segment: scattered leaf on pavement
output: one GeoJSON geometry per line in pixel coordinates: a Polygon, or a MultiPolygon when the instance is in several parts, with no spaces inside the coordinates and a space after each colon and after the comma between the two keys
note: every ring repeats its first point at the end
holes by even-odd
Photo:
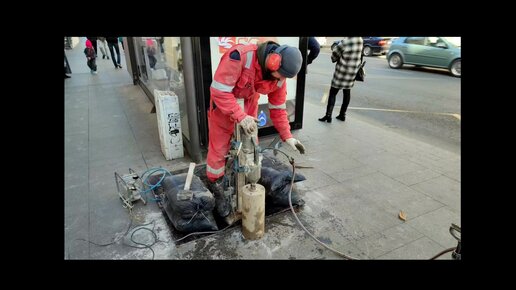
{"type": "Polygon", "coordinates": [[[399,218],[404,221],[406,221],[406,214],[402,211],[400,211],[399,214],[399,218]]]}

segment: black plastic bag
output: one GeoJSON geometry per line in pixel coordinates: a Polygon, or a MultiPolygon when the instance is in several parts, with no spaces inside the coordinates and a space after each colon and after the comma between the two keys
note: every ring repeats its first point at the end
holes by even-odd
{"type": "MultiPolygon", "coordinates": [[[[285,164],[278,158],[274,156],[272,152],[267,151],[262,154],[263,158],[262,163],[261,177],[258,183],[264,186],[266,191],[266,205],[269,200],[273,206],[280,206],[285,207],[289,206],[288,195],[291,186],[292,176],[292,168],[290,164],[285,164]]],[[[294,187],[291,196],[293,205],[302,205],[304,202],[298,195],[294,187]]],[[[301,181],[306,180],[305,176],[299,173],[296,173],[294,179],[294,183],[301,181]]]]}
{"type": "MultiPolygon", "coordinates": [[[[165,193],[162,202],[163,208],[172,223],[177,230],[182,232],[205,231],[218,230],[217,226],[212,213],[215,205],[215,200],[212,194],[204,185],[198,177],[194,175],[191,182],[190,190],[193,194],[191,200],[186,200],[178,199],[178,194],[184,189],[187,173],[170,176],[166,176],[161,183],[154,191],[159,192],[165,193]]],[[[154,175],[149,178],[148,183],[155,184],[160,180],[163,175],[154,175]]]]}
{"type": "MultiPolygon", "coordinates": [[[[271,167],[262,167],[261,172],[261,177],[258,183],[265,187],[266,195],[266,199],[271,202],[273,206],[289,206],[289,192],[291,187],[292,175],[292,171],[279,171],[271,167]]],[[[291,195],[292,203],[293,205],[297,205],[302,204],[302,201],[293,187],[291,195]]],[[[307,180],[303,175],[296,173],[294,180],[294,183],[300,181],[307,180]]]]}
{"type": "Polygon", "coordinates": [[[355,77],[355,81],[359,81],[363,82],[365,77],[365,75],[364,66],[366,62],[364,60],[359,66],[359,68],[355,77]]]}
{"type": "Polygon", "coordinates": [[[212,211],[198,211],[193,217],[189,219],[183,218],[177,213],[173,211],[166,210],[167,215],[172,223],[175,229],[181,232],[189,233],[193,232],[212,231],[217,231],[218,227],[214,218],[212,211]]]}
{"type": "MultiPolygon", "coordinates": [[[[289,207],[288,194],[290,188],[292,173],[292,168],[290,164],[284,162],[273,154],[272,151],[264,151],[262,154],[263,159],[262,160],[261,177],[258,183],[264,186],[266,191],[266,212],[268,212],[270,208],[285,207],[289,207]]],[[[206,165],[198,165],[195,170],[195,175],[199,177],[204,183],[208,182],[206,174],[206,165]]],[[[294,187],[292,191],[292,205],[301,205],[305,203],[298,195],[294,187]]],[[[302,181],[307,179],[302,174],[296,173],[294,182],[302,181]]]]}

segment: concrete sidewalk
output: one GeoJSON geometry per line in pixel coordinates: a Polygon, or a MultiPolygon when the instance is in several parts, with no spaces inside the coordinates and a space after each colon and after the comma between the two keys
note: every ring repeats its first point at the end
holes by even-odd
{"type": "MultiPolygon", "coordinates": [[[[137,249],[126,245],[139,246],[130,241],[131,234],[124,235],[130,224],[128,212],[121,206],[114,179],[114,172],[126,173],[129,167],[140,173],[149,168],[161,166],[171,171],[188,168],[190,157],[167,162],[161,153],[155,113],[151,114],[152,104],[139,86],[134,86],[122,60],[123,69],[115,70],[111,60],[98,59],[98,75],[90,75],[83,52],[84,38],[78,46],[66,52],[73,73],[71,79],[65,79],[65,259],[153,259],[206,259],[342,259],[335,254],[319,245],[304,232],[290,212],[279,214],[266,219],[265,236],[259,241],[244,241],[238,226],[219,233],[176,246],[161,211],[152,200],[146,206],[137,201],[133,214],[132,229],[139,224],[154,230],[159,241],[150,248],[137,249]],[[83,240],[101,244],[114,243],[107,246],[97,246],[83,240]]],[[[296,159],[296,164],[315,167],[298,169],[308,179],[296,185],[306,203],[298,215],[304,226],[322,241],[342,252],[361,259],[428,259],[442,250],[458,245],[448,231],[451,223],[461,225],[460,184],[460,155],[402,136],[386,127],[374,126],[360,119],[350,110],[345,123],[335,120],[330,124],[316,121],[325,110],[325,106],[305,103],[303,129],[292,132],[307,147],[307,154],[300,155],[281,147],[296,159]],[[397,217],[401,209],[407,214],[407,221],[402,221],[397,217]]],[[[150,232],[141,230],[134,234],[133,240],[150,245],[155,239],[150,232]]],[[[261,144],[268,144],[273,137],[260,139],[261,144]]],[[[451,259],[449,252],[440,259],[451,259]]]]}

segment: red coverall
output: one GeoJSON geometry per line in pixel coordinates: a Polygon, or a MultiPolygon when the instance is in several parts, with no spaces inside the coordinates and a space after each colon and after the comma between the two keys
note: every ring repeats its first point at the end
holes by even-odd
{"type": "Polygon", "coordinates": [[[257,45],[244,45],[240,44],[234,46],[223,55],[214,76],[210,89],[211,94],[210,107],[208,113],[209,145],[207,160],[207,177],[212,182],[224,175],[225,165],[225,159],[230,147],[230,140],[234,130],[234,123],[239,122],[248,115],[257,117],[259,94],[268,94],[270,117],[283,142],[292,136],[286,110],[286,81],[266,80],[262,79],[262,70],[257,57],[257,45]],[[231,59],[230,54],[236,50],[240,53],[240,60],[231,59]],[[235,98],[244,99],[244,109],[243,111],[235,98]],[[213,102],[217,106],[214,110],[213,102]]]}

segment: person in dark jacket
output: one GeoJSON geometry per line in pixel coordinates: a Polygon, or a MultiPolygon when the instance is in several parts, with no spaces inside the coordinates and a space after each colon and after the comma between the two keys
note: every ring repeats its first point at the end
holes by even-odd
{"type": "Polygon", "coordinates": [[[318,42],[315,38],[316,37],[309,37],[308,42],[308,47],[309,53],[307,57],[307,64],[311,64],[312,63],[314,59],[316,59],[320,52],[320,46],[318,42]]]}
{"type": "Polygon", "coordinates": [[[107,41],[111,56],[111,58],[115,67],[115,69],[122,68],[122,67],[120,64],[121,60],[120,59],[120,51],[118,43],[118,37],[106,37],[106,41],[107,41]],[[117,57],[115,61],[115,57],[113,49],[116,51],[117,57]]]}
{"type": "Polygon", "coordinates": [[[354,86],[355,78],[361,63],[361,57],[363,45],[363,39],[360,37],[346,37],[332,48],[331,60],[336,63],[335,69],[329,93],[328,102],[325,116],[318,119],[318,121],[331,123],[332,112],[335,104],[336,95],[341,88],[342,88],[344,96],[342,105],[339,114],[336,118],[341,121],[345,121],[345,116],[350,100],[350,89],[354,86]]]}

